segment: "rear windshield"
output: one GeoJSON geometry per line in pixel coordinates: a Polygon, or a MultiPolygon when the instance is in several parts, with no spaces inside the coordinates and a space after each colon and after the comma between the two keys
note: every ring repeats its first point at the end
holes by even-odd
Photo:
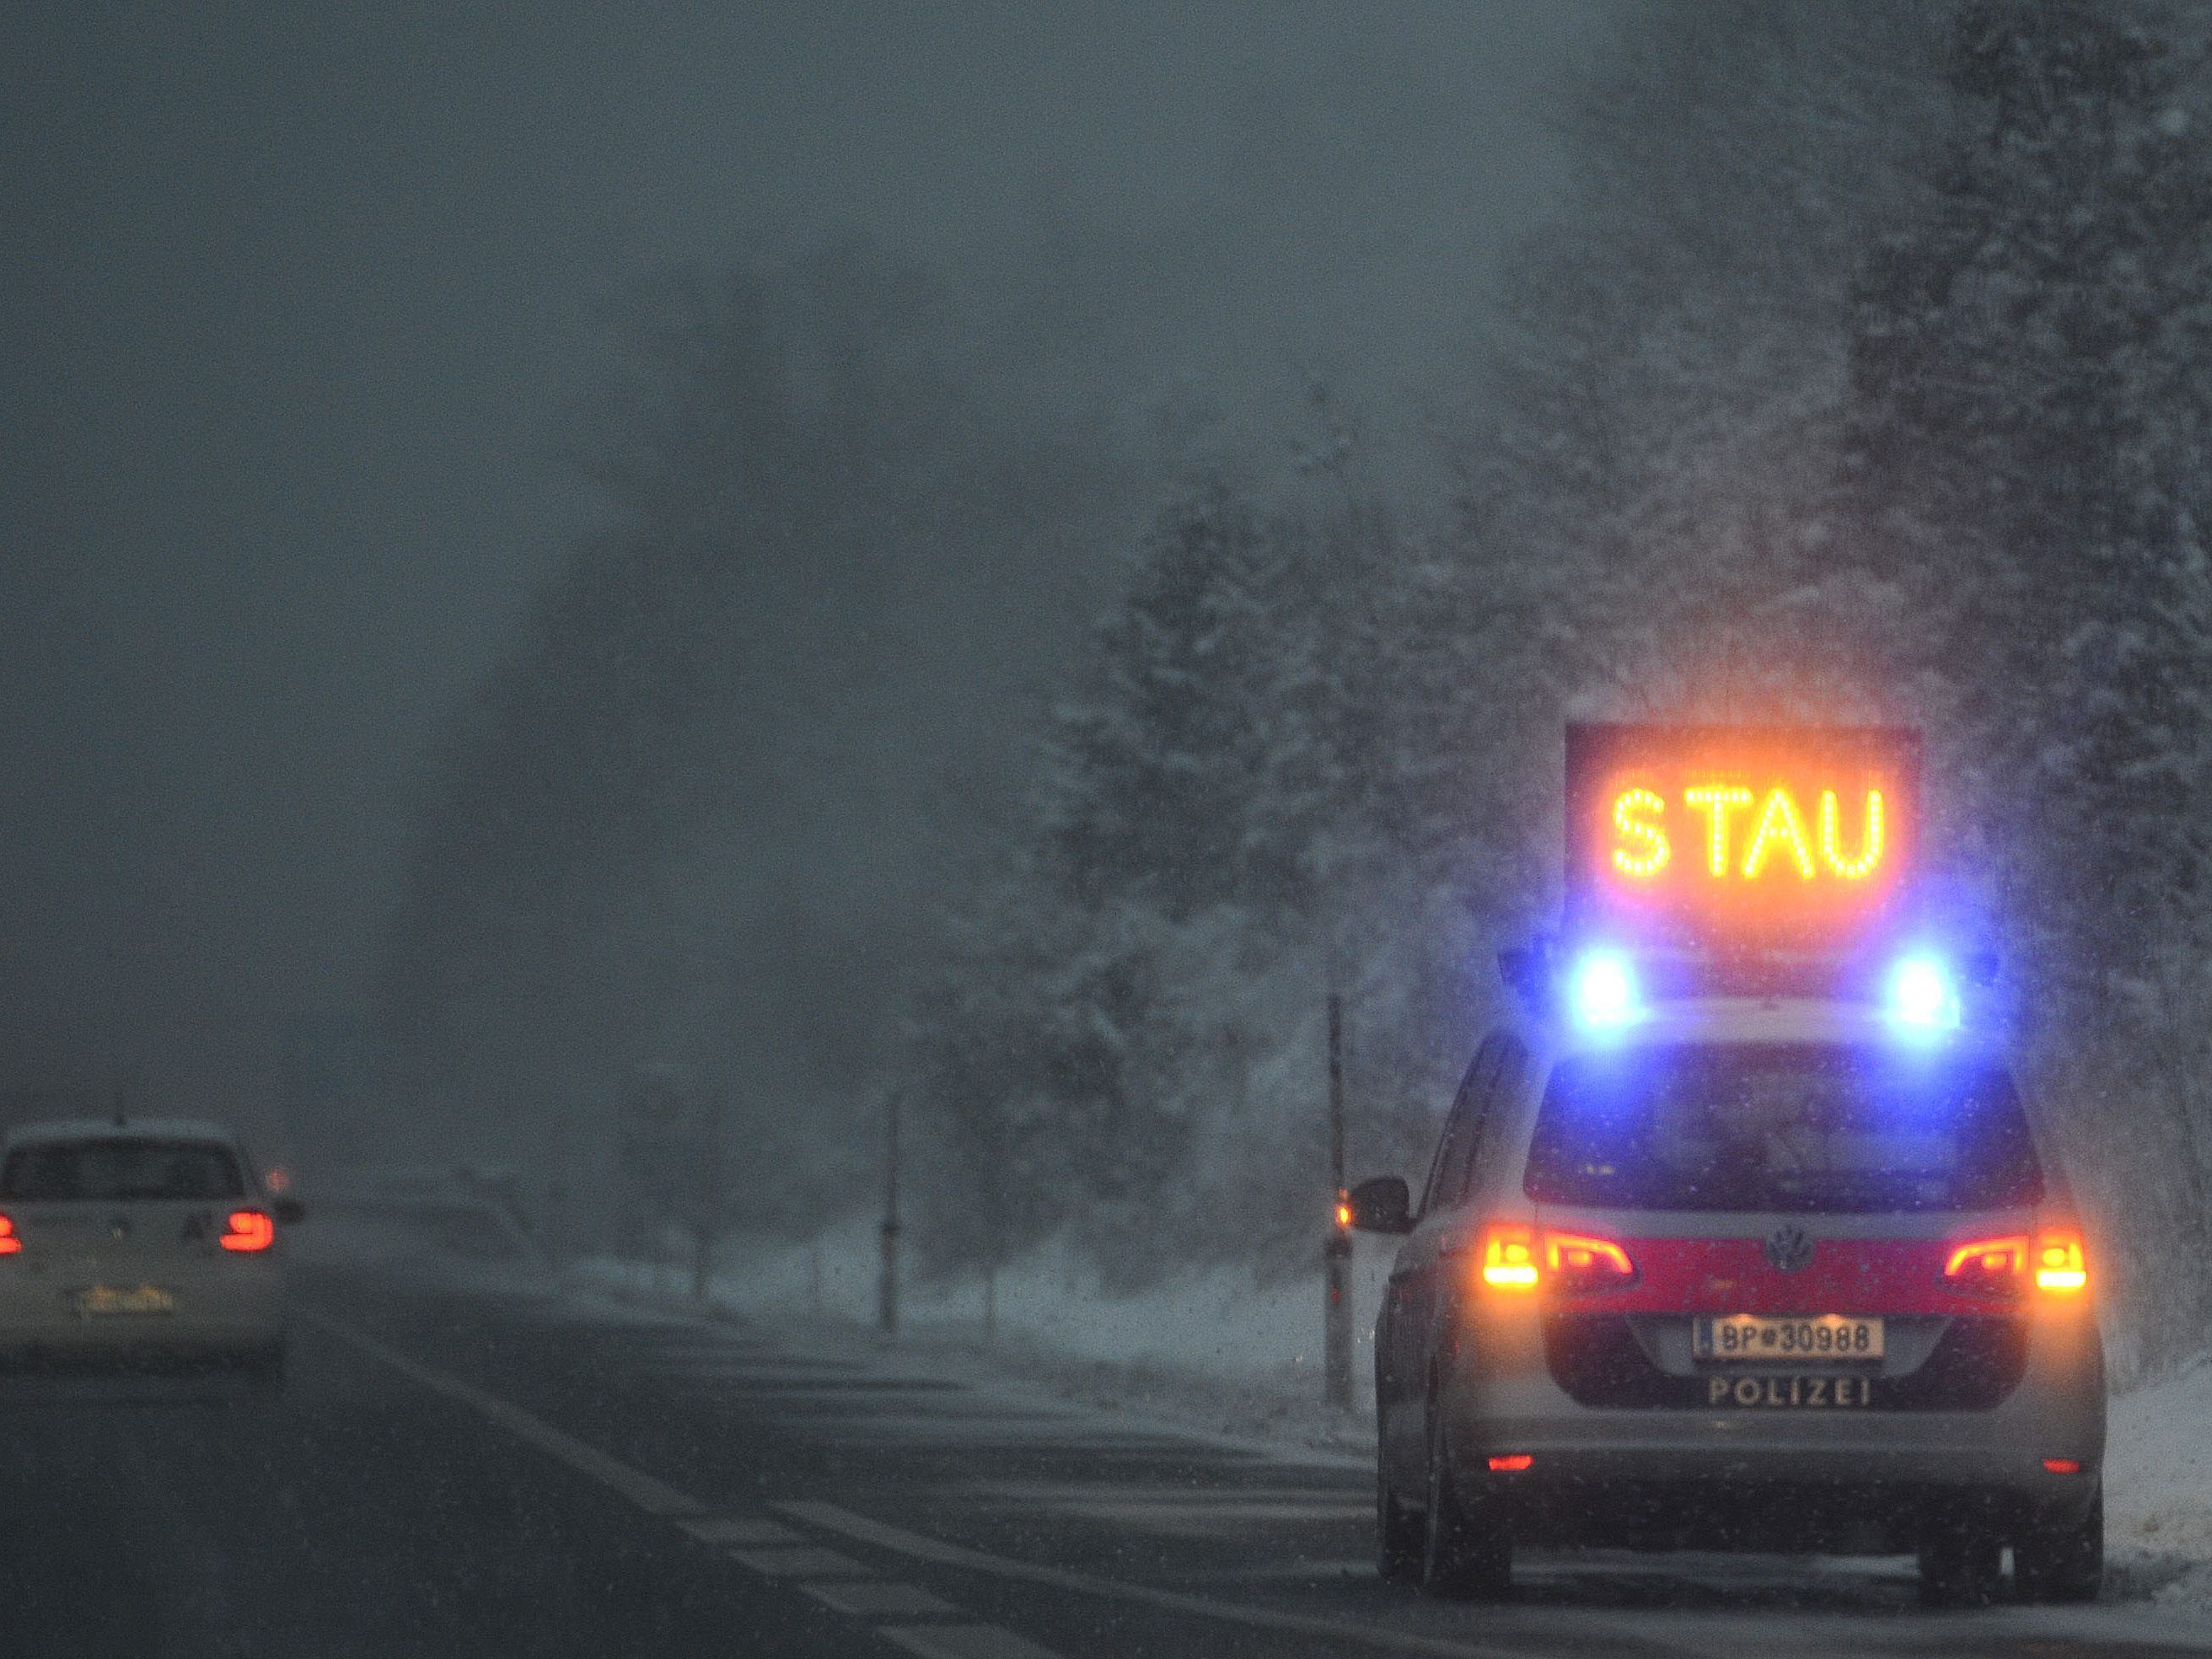
{"type": "Polygon", "coordinates": [[[1701,1044],[1632,1048],[1563,1060],[1553,1071],[1541,1107],[1525,1180],[1526,1194],[1538,1200],[1636,1209],[1870,1212],[1984,1208],[2037,1202],[2044,1184],[2014,1090],[2002,1069],[1834,1044],[1701,1044]]]}
{"type": "Polygon", "coordinates": [[[45,1143],[11,1150],[0,1170],[0,1197],[22,1200],[214,1200],[244,1195],[239,1164],[228,1148],[216,1143],[143,1139],[102,1139],[94,1140],[45,1143]]]}

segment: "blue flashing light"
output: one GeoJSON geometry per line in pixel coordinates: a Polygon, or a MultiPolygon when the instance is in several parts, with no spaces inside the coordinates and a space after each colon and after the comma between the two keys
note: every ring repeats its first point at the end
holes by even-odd
{"type": "Polygon", "coordinates": [[[1577,1023],[1593,1030],[1610,1029],[1632,1022],[1644,1012],[1632,963],[1625,953],[1613,949],[1591,951],[1576,963],[1568,979],[1568,1002],[1577,1023]]]}
{"type": "Polygon", "coordinates": [[[1914,955],[1902,959],[1893,970],[1888,982],[1887,1005],[1890,1018],[1896,1026],[1917,1033],[1931,1033],[1957,1029],[1961,1020],[1960,1002],[1951,975],[1943,961],[1929,955],[1914,955]]]}

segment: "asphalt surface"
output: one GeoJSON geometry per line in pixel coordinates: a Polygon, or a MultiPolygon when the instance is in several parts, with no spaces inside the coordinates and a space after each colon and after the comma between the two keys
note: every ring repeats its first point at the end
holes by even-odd
{"type": "Polygon", "coordinates": [[[50,1656],[924,1655],[926,1659],[1390,1654],[1681,1656],[1875,1654],[2062,1659],[2212,1652],[2212,1626],[2133,1606],[1923,1613],[1905,1563],[1564,1553],[1527,1559],[1514,1601],[1488,1608],[1442,1605],[1376,1579],[1370,1566],[1370,1475],[1351,1460],[1293,1456],[1066,1405],[1039,1389],[994,1382],[827,1331],[804,1341],[725,1322],[675,1317],[513,1277],[437,1273],[398,1260],[301,1267],[293,1379],[274,1403],[210,1387],[0,1384],[0,1638],[11,1651],[50,1656]]]}

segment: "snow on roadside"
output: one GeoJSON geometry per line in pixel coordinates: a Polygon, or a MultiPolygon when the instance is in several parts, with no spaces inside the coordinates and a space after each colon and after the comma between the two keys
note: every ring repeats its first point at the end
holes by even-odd
{"type": "MultiPolygon", "coordinates": [[[[907,1285],[902,1296],[901,1351],[973,1376],[1012,1375],[1079,1404],[1134,1414],[1217,1435],[1365,1459],[1373,1446],[1372,1326],[1395,1241],[1357,1239],[1353,1291],[1355,1410],[1331,1410],[1322,1401],[1322,1305],[1317,1271],[1263,1288],[1241,1270],[1221,1268],[1188,1275],[1132,1296],[1109,1295],[1069,1256],[1047,1250],[1012,1266],[998,1280],[996,1342],[984,1352],[981,1288],[975,1283],[907,1285]]],[[[2110,1595],[2212,1612],[2212,1352],[2177,1374],[2113,1399],[2106,1472],[2110,1595]]],[[[750,1255],[715,1276],[712,1299],[744,1318],[815,1340],[833,1331],[859,1340],[874,1322],[878,1262],[874,1227],[860,1222],[824,1237],[818,1244],[750,1255]]],[[[603,1285],[639,1285],[635,1268],[599,1261],[586,1275],[603,1285]]]]}
{"type": "Polygon", "coordinates": [[[2212,1354],[2208,1352],[2172,1376],[2117,1398],[2112,1403],[2106,1472],[2107,1555],[2114,1594],[2148,1596],[2160,1603],[2212,1612],[2212,1354]]]}
{"type": "MultiPolygon", "coordinates": [[[[1354,1410],[1340,1413],[1323,1402],[1322,1305],[1318,1271],[1263,1287],[1245,1270],[1223,1267],[1188,1274],[1134,1295],[1108,1294],[1071,1255],[1049,1249],[1011,1265],[997,1279],[995,1338],[985,1356],[983,1289],[976,1280],[902,1285],[900,1348],[940,1362],[1013,1374],[1082,1405],[1127,1411],[1219,1435],[1368,1455],[1373,1444],[1372,1327],[1395,1242],[1358,1239],[1352,1285],[1354,1410]]],[[[715,1273],[709,1295],[716,1304],[753,1322],[819,1335],[830,1325],[855,1334],[874,1323],[879,1259],[874,1227],[861,1222],[824,1235],[817,1245],[747,1254],[715,1273]]],[[[587,1281],[609,1288],[647,1289],[636,1267],[602,1261],[579,1268],[587,1281]]]]}

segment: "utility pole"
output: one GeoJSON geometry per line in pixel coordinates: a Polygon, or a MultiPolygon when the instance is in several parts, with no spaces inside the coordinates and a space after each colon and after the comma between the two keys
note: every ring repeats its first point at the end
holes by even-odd
{"type": "Polygon", "coordinates": [[[1341,996],[1332,990],[1327,1000],[1329,1130],[1328,1133],[1332,1188],[1331,1228],[1325,1247],[1325,1386],[1328,1404],[1348,1410],[1352,1402],[1352,1343],[1350,1271],[1352,1248],[1346,1182],[1341,996]]]}
{"type": "Polygon", "coordinates": [[[879,1284],[878,1317],[881,1332],[887,1338],[896,1337],[898,1322],[898,1241],[899,1237],[898,1195],[900,1096],[894,1091],[889,1097],[885,1204],[880,1231],[881,1258],[879,1284]]]}

